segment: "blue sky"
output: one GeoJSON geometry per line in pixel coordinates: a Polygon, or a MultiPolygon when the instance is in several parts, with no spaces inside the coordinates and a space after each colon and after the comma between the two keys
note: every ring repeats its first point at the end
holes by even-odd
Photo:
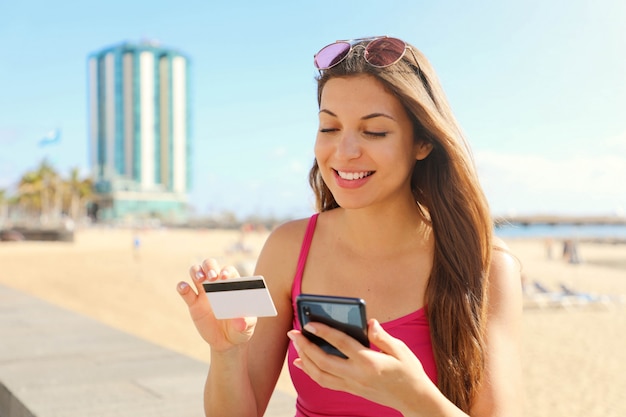
{"type": "Polygon", "coordinates": [[[123,41],[155,40],[184,52],[192,59],[193,187],[189,200],[199,215],[229,210],[243,216],[253,213],[282,216],[304,216],[311,212],[313,202],[307,181],[317,124],[313,54],[325,45],[339,39],[385,34],[403,38],[423,51],[435,67],[454,110],[473,148],[479,173],[494,214],[626,214],[626,24],[626,1],[602,0],[379,1],[323,0],[313,1],[151,1],[113,0],[94,2],[26,1],[0,3],[0,188],[12,188],[23,174],[46,158],[65,176],[75,166],[89,173],[86,60],[89,53],[123,41]],[[38,143],[51,129],[61,128],[61,142],[41,148],[38,143]]]}

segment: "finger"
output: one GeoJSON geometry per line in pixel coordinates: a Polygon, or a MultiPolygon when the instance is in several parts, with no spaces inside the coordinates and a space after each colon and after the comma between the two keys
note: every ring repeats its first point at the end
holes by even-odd
{"type": "Polygon", "coordinates": [[[223,268],[222,268],[219,274],[219,279],[223,280],[231,278],[236,278],[240,277],[240,275],[237,269],[233,266],[230,265],[223,268]]]}
{"type": "Polygon", "coordinates": [[[202,283],[207,280],[207,276],[202,266],[193,265],[195,266],[190,267],[189,274],[195,286],[197,294],[201,294],[205,292],[202,283]]]}
{"type": "Polygon", "coordinates": [[[304,329],[313,334],[325,340],[349,358],[354,357],[357,351],[365,348],[362,344],[352,337],[341,331],[334,328],[318,322],[310,322],[305,325],[304,329]]]}
{"type": "Polygon", "coordinates": [[[205,259],[202,263],[201,267],[205,275],[209,281],[214,281],[218,279],[218,271],[220,271],[220,267],[218,261],[212,258],[208,258],[210,259],[205,259]]]}
{"type": "Polygon", "coordinates": [[[368,323],[368,337],[371,343],[379,348],[382,352],[398,358],[404,353],[403,348],[404,344],[398,343],[398,340],[387,333],[376,319],[370,319],[368,323]]]}
{"type": "Polygon", "coordinates": [[[300,369],[308,375],[315,381],[322,386],[326,388],[337,389],[345,389],[345,383],[341,381],[343,373],[337,370],[343,369],[347,364],[345,360],[326,353],[318,346],[311,342],[297,330],[288,331],[288,336],[292,341],[295,348],[298,354],[298,358],[293,361],[293,365],[300,369]]]}
{"type": "Polygon", "coordinates": [[[241,318],[230,319],[232,320],[233,327],[237,332],[247,334],[251,334],[257,322],[257,317],[243,317],[241,318]]]}
{"type": "Polygon", "coordinates": [[[201,266],[195,265],[189,267],[188,273],[190,278],[195,281],[198,277],[197,273],[203,273],[201,266]]]}
{"type": "Polygon", "coordinates": [[[195,266],[190,268],[190,275],[193,276],[193,281],[195,285],[196,292],[190,284],[184,281],[178,283],[177,290],[187,305],[194,321],[198,318],[207,314],[213,314],[213,310],[202,284],[205,280],[201,267],[195,266]]]}
{"type": "Polygon", "coordinates": [[[324,355],[325,354],[320,347],[311,342],[297,330],[290,330],[287,334],[297,352],[298,357],[295,361],[296,366],[307,373],[316,371],[311,368],[317,368],[314,361],[310,358],[309,354],[310,352],[317,353],[324,355]]]}
{"type": "Polygon", "coordinates": [[[196,302],[197,298],[197,294],[193,290],[187,282],[182,281],[177,284],[177,290],[180,295],[189,308],[191,306],[196,302]]]}
{"type": "Polygon", "coordinates": [[[209,304],[208,298],[205,295],[203,284],[206,278],[202,269],[200,266],[192,266],[189,270],[189,275],[191,276],[196,290],[194,292],[193,288],[188,283],[183,281],[178,283],[177,290],[189,307],[199,302],[202,306],[204,303],[209,304]]]}

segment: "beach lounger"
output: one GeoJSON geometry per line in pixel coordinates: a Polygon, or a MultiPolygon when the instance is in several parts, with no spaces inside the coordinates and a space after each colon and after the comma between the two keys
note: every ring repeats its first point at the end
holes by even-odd
{"type": "Polygon", "coordinates": [[[599,304],[606,307],[610,307],[613,303],[613,301],[610,296],[606,295],[582,292],[574,290],[561,282],[560,287],[563,293],[569,296],[574,296],[579,297],[585,299],[588,303],[599,304]]]}
{"type": "Polygon", "coordinates": [[[547,308],[561,308],[570,309],[586,305],[590,302],[587,298],[574,294],[567,294],[562,291],[552,291],[539,282],[537,281],[533,281],[531,289],[524,287],[524,308],[538,308],[542,309],[547,308]]]}

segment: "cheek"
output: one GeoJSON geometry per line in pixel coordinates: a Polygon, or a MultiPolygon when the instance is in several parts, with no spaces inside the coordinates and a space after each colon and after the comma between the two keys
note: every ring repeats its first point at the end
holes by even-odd
{"type": "Polygon", "coordinates": [[[329,152],[331,152],[330,147],[327,141],[326,142],[318,137],[316,140],[314,147],[314,153],[315,157],[318,161],[318,164],[329,156],[329,152]]]}
{"type": "Polygon", "coordinates": [[[320,140],[319,139],[315,141],[314,152],[315,159],[317,163],[320,175],[325,184],[329,184],[332,183],[330,178],[331,172],[329,169],[329,160],[332,153],[332,149],[329,145],[328,141],[320,140]]]}
{"type": "Polygon", "coordinates": [[[398,176],[410,176],[413,170],[416,161],[415,156],[411,149],[398,147],[394,149],[381,149],[378,153],[379,161],[387,166],[391,166],[398,176]]]}

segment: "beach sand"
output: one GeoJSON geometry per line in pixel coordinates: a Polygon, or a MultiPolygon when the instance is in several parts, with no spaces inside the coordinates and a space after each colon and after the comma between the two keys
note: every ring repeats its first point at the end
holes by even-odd
{"type": "MultiPolygon", "coordinates": [[[[183,230],[159,229],[138,231],[106,228],[90,228],[77,231],[74,243],[48,242],[0,242],[0,283],[101,321],[105,324],[208,363],[209,349],[195,331],[184,304],[174,289],[179,280],[188,280],[187,269],[210,255],[225,263],[245,266],[250,271],[267,235],[265,231],[247,233],[241,250],[240,232],[224,230],[183,230]],[[136,249],[133,242],[138,235],[140,243],[136,249]]],[[[626,411],[626,306],[613,298],[604,303],[568,307],[528,305],[524,312],[523,363],[525,398],[525,415],[529,417],[550,416],[624,417],[626,411]]],[[[510,238],[507,242],[521,261],[526,282],[537,280],[555,291],[561,282],[583,292],[626,297],[626,245],[579,243],[579,253],[584,262],[572,265],[563,260],[561,242],[553,242],[551,259],[544,241],[510,238]]],[[[277,388],[289,393],[293,391],[288,375],[283,372],[277,388]]]]}

